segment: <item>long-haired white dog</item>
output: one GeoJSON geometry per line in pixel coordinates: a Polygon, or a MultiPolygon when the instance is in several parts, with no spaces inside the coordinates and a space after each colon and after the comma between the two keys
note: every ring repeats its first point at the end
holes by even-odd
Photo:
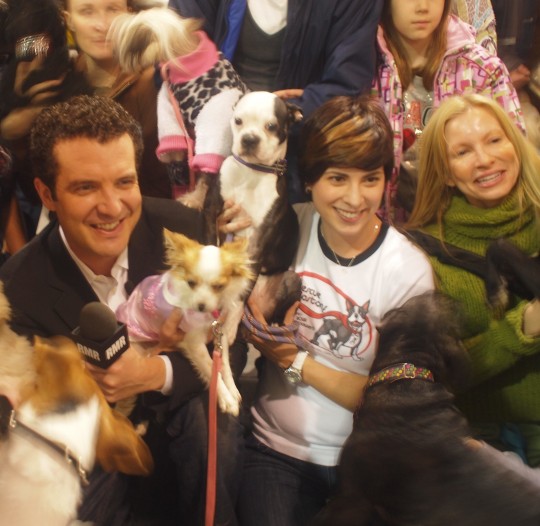
{"type": "Polygon", "coordinates": [[[230,366],[229,349],[232,339],[227,335],[236,335],[236,329],[228,326],[234,321],[238,326],[238,319],[230,317],[229,312],[237,310],[253,277],[248,255],[246,239],[225,243],[219,247],[201,244],[182,235],[165,229],[166,262],[170,269],[161,275],[149,276],[136,287],[127,301],[116,310],[117,318],[128,326],[131,341],[139,343],[157,341],[161,325],[174,308],[181,308],[183,317],[180,327],[185,333],[184,339],[178,344],[178,348],[187,357],[202,380],[209,386],[213,364],[206,345],[213,321],[218,319],[223,323],[222,352],[222,368],[217,387],[218,402],[222,411],[238,416],[241,397],[235,384],[230,366]]]}
{"type": "MultiPolygon", "coordinates": [[[[121,471],[128,474],[148,475],[153,467],[152,457],[146,445],[135,432],[130,422],[110,408],[96,383],[86,371],[76,346],[71,340],[61,337],[49,340],[37,338],[33,347],[25,337],[16,335],[8,326],[9,306],[0,288],[0,394],[6,395],[15,409],[2,413],[0,420],[3,434],[0,438],[0,523],[9,525],[65,526],[75,519],[81,498],[81,484],[97,460],[106,471],[121,471]]],[[[6,408],[5,398],[1,407],[6,408]]]]}
{"type": "MultiPolygon", "coordinates": [[[[180,17],[174,10],[166,8],[153,8],[134,14],[124,14],[116,17],[111,25],[108,35],[122,70],[135,71],[159,63],[164,81],[158,96],[158,129],[159,143],[157,154],[161,161],[167,163],[171,179],[183,177],[174,171],[187,159],[192,174],[204,174],[197,186],[197,191],[183,197],[182,201],[189,206],[201,208],[207,187],[219,172],[221,164],[231,151],[232,137],[229,123],[232,115],[234,104],[247,89],[230,63],[217,49],[215,45],[200,28],[201,20],[180,17]]],[[[187,178],[176,182],[180,186],[187,183],[187,178]]]]}

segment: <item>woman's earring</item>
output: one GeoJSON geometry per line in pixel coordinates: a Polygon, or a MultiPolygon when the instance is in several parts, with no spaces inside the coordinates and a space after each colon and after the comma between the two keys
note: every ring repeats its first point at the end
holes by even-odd
{"type": "Polygon", "coordinates": [[[305,187],[305,192],[306,194],[310,194],[312,190],[311,186],[307,185],[305,187]]]}

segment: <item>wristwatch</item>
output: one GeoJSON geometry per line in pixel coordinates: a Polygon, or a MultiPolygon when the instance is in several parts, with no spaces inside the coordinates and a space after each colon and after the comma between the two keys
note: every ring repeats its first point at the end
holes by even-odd
{"type": "Polygon", "coordinates": [[[293,362],[288,368],[284,370],[284,374],[289,383],[296,385],[302,381],[302,369],[309,352],[301,350],[297,354],[293,362]]]}

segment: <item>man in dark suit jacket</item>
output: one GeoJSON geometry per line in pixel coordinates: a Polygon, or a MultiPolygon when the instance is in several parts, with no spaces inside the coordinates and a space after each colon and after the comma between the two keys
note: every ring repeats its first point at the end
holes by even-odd
{"type": "MultiPolygon", "coordinates": [[[[58,334],[69,335],[78,325],[82,306],[99,299],[114,308],[143,279],[164,269],[163,227],[196,238],[200,237],[202,218],[200,214],[173,201],[141,197],[137,181],[137,168],[142,150],[140,129],[133,119],[114,101],[97,97],[77,97],[67,102],[45,109],[36,120],[31,136],[31,154],[36,188],[44,205],[57,216],[44,230],[0,269],[6,295],[12,307],[12,328],[20,334],[49,336],[58,334]]],[[[142,515],[158,515],[183,525],[203,524],[206,451],[206,393],[190,364],[177,352],[144,357],[130,347],[108,370],[88,366],[111,403],[133,395],[140,395],[136,415],[152,418],[148,438],[157,466],[153,482],[141,484],[118,475],[110,476],[96,469],[81,508],[80,518],[108,526],[126,524],[131,520],[130,502],[136,501],[136,512],[142,515]],[[173,499],[179,504],[178,519],[168,510],[169,503],[158,493],[164,484],[170,485],[170,473],[164,473],[173,459],[179,488],[173,499]],[[170,456],[162,457],[167,448],[170,456]]],[[[216,520],[234,524],[234,504],[241,454],[240,427],[236,419],[219,414],[219,453],[223,468],[218,478],[216,520]]],[[[183,335],[178,327],[179,313],[174,313],[160,350],[170,350],[183,335]]],[[[238,357],[237,371],[243,367],[243,353],[232,353],[238,357]]]]}

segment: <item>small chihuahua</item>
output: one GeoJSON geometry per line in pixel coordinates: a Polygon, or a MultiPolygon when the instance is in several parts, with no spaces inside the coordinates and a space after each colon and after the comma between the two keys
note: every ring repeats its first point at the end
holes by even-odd
{"type": "MultiPolygon", "coordinates": [[[[128,326],[131,341],[140,343],[158,341],[161,326],[174,308],[180,308],[184,314],[180,327],[186,334],[178,346],[192,364],[203,381],[208,385],[211,377],[212,362],[206,345],[213,321],[222,319],[224,335],[236,334],[236,328],[230,328],[228,314],[232,310],[237,310],[252,279],[252,273],[245,239],[226,243],[221,246],[203,245],[180,234],[164,229],[166,252],[166,263],[170,268],[164,274],[149,276],[136,287],[128,300],[117,309],[117,318],[128,326]]],[[[230,365],[228,348],[232,340],[224,336],[222,343],[222,370],[217,389],[219,406],[223,412],[238,415],[241,396],[234,382],[230,365]]]]}

